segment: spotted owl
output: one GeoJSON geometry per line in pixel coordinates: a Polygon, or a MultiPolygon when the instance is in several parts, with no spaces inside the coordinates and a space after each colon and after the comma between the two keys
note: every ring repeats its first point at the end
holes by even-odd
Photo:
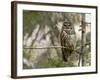
{"type": "Polygon", "coordinates": [[[64,22],[62,28],[60,35],[61,44],[62,48],[62,57],[64,61],[68,61],[68,57],[70,56],[73,51],[75,47],[76,42],[76,38],[74,26],[73,27],[72,23],[67,21],[68,22],[64,22]]]}

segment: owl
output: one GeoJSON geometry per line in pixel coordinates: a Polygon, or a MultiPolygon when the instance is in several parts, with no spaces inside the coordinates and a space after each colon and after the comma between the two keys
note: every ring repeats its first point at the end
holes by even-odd
{"type": "Polygon", "coordinates": [[[61,44],[62,48],[62,57],[64,61],[68,61],[68,57],[70,56],[74,49],[75,48],[76,40],[75,30],[74,27],[71,22],[70,22],[67,21],[63,23],[62,29],[60,35],[61,44]]]}

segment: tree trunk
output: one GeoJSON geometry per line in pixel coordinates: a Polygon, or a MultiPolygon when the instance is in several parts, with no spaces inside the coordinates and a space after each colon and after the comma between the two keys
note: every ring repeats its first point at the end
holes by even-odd
{"type": "Polygon", "coordinates": [[[85,47],[86,41],[86,32],[85,19],[85,14],[83,12],[82,17],[82,49],[81,47],[82,53],[82,66],[86,66],[86,45],[85,47]]]}

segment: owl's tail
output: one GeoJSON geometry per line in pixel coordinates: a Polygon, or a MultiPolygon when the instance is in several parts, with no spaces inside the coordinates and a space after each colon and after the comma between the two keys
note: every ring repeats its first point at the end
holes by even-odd
{"type": "Polygon", "coordinates": [[[62,50],[62,57],[65,62],[67,62],[70,55],[71,55],[72,51],[73,50],[63,49],[62,50]]]}

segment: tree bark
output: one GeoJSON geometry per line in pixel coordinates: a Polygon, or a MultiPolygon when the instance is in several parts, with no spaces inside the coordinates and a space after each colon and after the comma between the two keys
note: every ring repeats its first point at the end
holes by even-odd
{"type": "Polygon", "coordinates": [[[82,46],[81,51],[82,49],[82,66],[86,66],[86,48],[85,43],[86,45],[86,32],[85,19],[85,14],[83,12],[82,17],[82,41],[81,42],[82,46]]]}

